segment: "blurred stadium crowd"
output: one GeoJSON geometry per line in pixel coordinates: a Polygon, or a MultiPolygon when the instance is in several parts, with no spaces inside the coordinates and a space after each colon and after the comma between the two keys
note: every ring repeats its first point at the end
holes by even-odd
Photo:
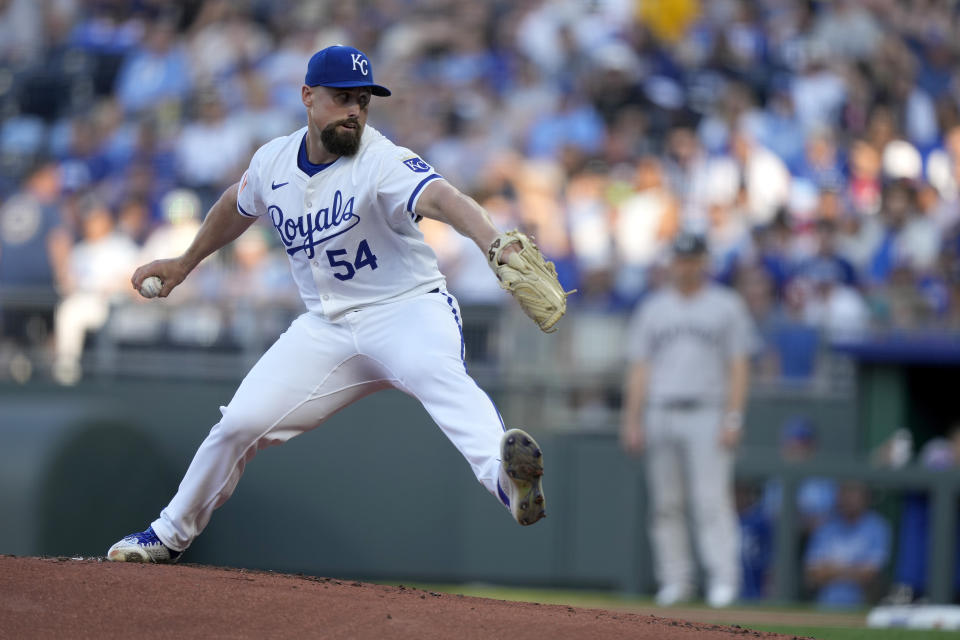
{"type": "MultiPolygon", "coordinates": [[[[102,328],[112,314],[117,333],[149,338],[148,304],[131,290],[128,280],[136,264],[184,251],[209,204],[240,175],[259,144],[303,126],[299,89],[309,55],[330,43],[347,43],[366,51],[393,97],[374,101],[369,122],[399,143],[412,148],[487,209],[501,228],[523,227],[556,263],[563,285],[581,292],[570,298],[571,318],[592,318],[572,352],[596,359],[602,318],[623,318],[662,277],[670,239],[682,227],[707,234],[715,278],[741,291],[761,333],[757,372],[777,380],[806,380],[815,374],[823,344],[876,331],[956,331],[960,319],[960,7],[935,0],[491,0],[367,0],[360,2],[288,0],[0,0],[0,378],[30,378],[23,348],[48,349],[55,379],[76,382],[86,334],[102,328]]],[[[286,326],[282,314],[263,324],[263,310],[296,313],[301,304],[270,226],[258,224],[229,249],[205,262],[170,299],[167,333],[209,348],[226,325],[240,337],[259,330],[273,337],[286,326]]],[[[424,221],[422,226],[454,291],[465,305],[509,305],[478,250],[446,226],[424,221]]],[[[857,518],[867,508],[855,487],[842,495],[857,518]]],[[[830,546],[824,541],[808,555],[808,581],[818,585],[815,559],[830,546]]],[[[607,351],[620,355],[613,338],[607,351]]]]}
{"type": "MultiPolygon", "coordinates": [[[[127,294],[126,277],[136,262],[180,251],[207,207],[241,173],[255,147],[302,124],[298,89],[309,54],[329,43],[348,42],[371,53],[379,80],[395,89],[395,96],[374,105],[371,122],[395,140],[419,152],[452,182],[475,196],[505,228],[516,224],[534,233],[568,287],[581,290],[571,304],[597,313],[627,311],[658,280],[668,239],[681,227],[702,230],[710,239],[716,278],[742,291],[766,341],[759,367],[775,376],[803,378],[812,373],[819,340],[854,336],[871,328],[952,328],[959,324],[960,81],[956,40],[958,14],[952,2],[851,1],[631,0],[483,2],[376,0],[354,3],[293,1],[5,0],[0,3],[0,270],[5,338],[36,339],[53,326],[53,314],[32,314],[33,308],[58,303],[56,336],[61,363],[75,359],[85,331],[102,325],[110,298],[127,294]]],[[[174,297],[234,303],[237,296],[298,304],[271,234],[261,229],[205,269],[210,273],[174,297]]],[[[463,303],[499,303],[504,299],[477,251],[447,227],[422,225],[463,303]]]]}

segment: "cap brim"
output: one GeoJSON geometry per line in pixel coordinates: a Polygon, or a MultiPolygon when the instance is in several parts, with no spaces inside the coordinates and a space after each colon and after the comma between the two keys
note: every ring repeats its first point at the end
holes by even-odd
{"type": "Polygon", "coordinates": [[[370,88],[373,95],[381,97],[387,97],[392,95],[391,91],[385,87],[376,84],[366,83],[358,81],[344,81],[342,82],[334,82],[310,86],[322,86],[336,88],[349,88],[366,87],[370,88]]]}

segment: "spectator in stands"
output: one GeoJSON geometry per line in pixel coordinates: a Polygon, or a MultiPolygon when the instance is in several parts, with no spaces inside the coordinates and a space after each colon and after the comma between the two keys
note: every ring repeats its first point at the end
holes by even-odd
{"type": "Polygon", "coordinates": [[[504,141],[497,135],[492,136],[486,119],[489,115],[487,108],[475,105],[471,108],[477,112],[468,111],[466,106],[451,104],[443,118],[442,133],[438,133],[436,141],[427,148],[425,156],[432,164],[444,172],[444,176],[458,184],[465,184],[477,189],[484,173],[494,157],[504,146],[504,141]]]}
{"type": "Polygon", "coordinates": [[[785,288],[779,313],[765,326],[764,338],[776,356],[780,380],[787,383],[808,381],[818,374],[818,361],[822,345],[824,341],[819,328],[808,323],[804,315],[807,290],[795,282],[785,288]]]}
{"type": "Polygon", "coordinates": [[[261,58],[269,49],[270,41],[261,24],[243,15],[245,8],[226,0],[207,0],[202,2],[187,35],[187,44],[194,77],[201,84],[214,83],[228,76],[248,62],[261,58]]]}
{"type": "MultiPolygon", "coordinates": [[[[446,274],[448,289],[467,304],[484,305],[496,305],[502,303],[507,293],[501,288],[496,280],[483,277],[490,268],[483,254],[470,250],[469,239],[457,233],[448,225],[426,219],[421,222],[421,228],[427,241],[437,254],[441,270],[446,274]]],[[[510,202],[502,196],[493,196],[484,200],[480,203],[490,215],[499,228],[512,228],[517,226],[516,212],[510,202]]]]}
{"type": "Polygon", "coordinates": [[[939,200],[934,218],[940,228],[945,230],[951,227],[960,220],[960,126],[955,126],[946,133],[943,147],[932,152],[928,158],[926,173],[928,182],[936,189],[939,200]]]}
{"type": "Polygon", "coordinates": [[[515,192],[520,225],[536,236],[538,245],[546,256],[555,263],[561,283],[568,288],[576,288],[577,274],[570,241],[569,233],[560,196],[564,189],[566,177],[560,163],[544,159],[539,161],[519,162],[519,172],[509,178],[510,187],[515,192]]]}
{"type": "Polygon", "coordinates": [[[730,154],[716,159],[711,163],[708,179],[713,201],[729,205],[741,198],[747,224],[753,225],[770,223],[780,207],[786,204],[789,195],[790,175],[783,161],[769,150],[759,145],[752,134],[744,129],[733,131],[730,141],[730,154]]]}
{"type": "Polygon", "coordinates": [[[793,247],[794,238],[789,211],[784,207],[779,210],[770,224],[754,226],[751,233],[751,258],[744,264],[752,264],[766,271],[772,280],[775,296],[779,301],[782,297],[789,277],[793,275],[794,252],[793,247]]]}
{"type": "Polygon", "coordinates": [[[178,189],[166,194],[161,203],[162,223],[152,230],[145,242],[139,260],[143,263],[158,259],[166,255],[180,255],[187,249],[200,227],[201,203],[196,194],[187,189],[178,189]]]}
{"type": "Polygon", "coordinates": [[[777,350],[775,335],[779,317],[779,311],[777,307],[773,281],[769,273],[761,266],[746,264],[738,267],[734,280],[734,286],[743,299],[759,333],[759,343],[755,348],[752,360],[752,369],[758,378],[765,380],[777,380],[787,376],[781,369],[782,359],[777,350]]]}
{"type": "Polygon", "coordinates": [[[44,31],[43,24],[45,17],[44,5],[30,0],[11,0],[0,4],[0,62],[12,65],[23,65],[33,62],[44,54],[44,31]]]}
{"type": "Polygon", "coordinates": [[[249,145],[253,148],[285,133],[295,126],[299,126],[299,121],[279,106],[271,103],[267,81],[250,66],[238,73],[238,93],[245,101],[230,118],[230,124],[239,130],[241,139],[247,140],[249,145]]]}
{"type": "Polygon", "coordinates": [[[881,192],[881,161],[879,153],[875,147],[863,140],[856,140],[850,145],[849,157],[850,173],[846,188],[846,196],[851,204],[852,212],[860,216],[870,216],[878,212],[880,208],[881,192]]]}
{"type": "Polygon", "coordinates": [[[120,233],[134,241],[138,246],[142,246],[152,229],[149,206],[145,201],[139,198],[132,197],[122,201],[118,208],[117,229],[120,233]]]}
{"type": "MultiPolygon", "coordinates": [[[[930,514],[929,495],[925,492],[909,492],[904,495],[899,521],[893,577],[894,584],[886,600],[893,604],[905,604],[927,595],[930,529],[930,514]]],[[[955,471],[960,465],[960,422],[952,425],[944,437],[937,437],[927,442],[922,448],[919,455],[919,464],[927,469],[945,472],[955,471]]],[[[960,528],[955,532],[954,591],[960,594],[960,528]]]]}
{"type": "Polygon", "coordinates": [[[804,572],[806,583],[816,591],[816,601],[820,607],[841,608],[862,606],[875,597],[882,586],[882,571],[889,560],[891,549],[891,536],[889,524],[877,513],[869,510],[869,492],[864,485],[848,481],[840,487],[837,496],[837,513],[813,532],[804,557],[804,572]]]}
{"type": "Polygon", "coordinates": [[[792,284],[803,301],[803,318],[805,323],[822,331],[826,339],[832,342],[839,342],[855,340],[863,337],[869,328],[869,310],[863,296],[854,288],[843,284],[842,276],[834,262],[817,261],[810,264],[792,284]]]}
{"type": "Polygon", "coordinates": [[[828,54],[825,49],[808,42],[803,53],[799,57],[802,67],[797,74],[793,76],[790,84],[792,96],[798,119],[806,132],[813,131],[823,127],[829,127],[837,120],[846,99],[847,91],[846,83],[838,70],[827,63],[828,54]]]}
{"type": "Polygon", "coordinates": [[[832,55],[840,55],[855,58],[868,58],[879,46],[884,32],[875,14],[858,2],[851,0],[838,0],[833,11],[818,13],[810,38],[819,49],[832,55]]]}
{"type": "Polygon", "coordinates": [[[853,265],[838,249],[838,224],[833,218],[821,217],[815,222],[816,234],[816,254],[801,263],[798,269],[798,276],[813,275],[821,271],[828,271],[833,273],[833,280],[846,287],[856,287],[858,284],[856,271],[853,265]]]}
{"type": "Polygon", "coordinates": [[[145,25],[143,45],[128,56],[118,74],[115,90],[120,103],[127,112],[136,113],[163,103],[182,100],[190,90],[193,78],[191,64],[182,44],[178,39],[175,25],[170,17],[163,16],[145,25]]]}
{"type": "Polygon", "coordinates": [[[936,312],[934,301],[925,295],[919,278],[909,265],[904,263],[893,266],[885,283],[874,288],[871,298],[874,316],[880,326],[886,328],[905,329],[926,327],[931,326],[936,312]]]}
{"type": "MultiPolygon", "coordinates": [[[[22,347],[43,345],[53,326],[53,309],[56,299],[55,285],[58,268],[62,267],[70,242],[69,236],[61,225],[57,202],[59,191],[59,175],[55,165],[49,164],[41,167],[31,174],[22,191],[14,195],[0,207],[0,332],[0,347],[11,346],[22,347]]],[[[7,360],[10,354],[1,349],[0,360],[7,360]]]]}
{"type": "Polygon", "coordinates": [[[713,200],[707,208],[708,229],[707,234],[710,243],[712,264],[711,269],[718,281],[725,283],[732,282],[737,265],[746,259],[753,248],[749,220],[745,209],[747,195],[745,189],[741,189],[734,202],[727,202],[721,199],[713,200]]]}
{"type": "Polygon", "coordinates": [[[569,234],[576,268],[581,277],[590,280],[594,274],[603,273],[605,279],[609,279],[611,273],[615,268],[618,255],[615,250],[616,234],[613,225],[612,204],[609,199],[610,180],[604,171],[587,169],[570,177],[565,190],[566,214],[569,220],[569,234]]]}
{"type": "Polygon", "coordinates": [[[151,223],[156,222],[160,218],[159,203],[163,195],[177,186],[178,180],[176,173],[176,158],[173,147],[173,140],[167,140],[161,125],[152,118],[143,117],[129,133],[129,145],[124,147],[120,153],[115,154],[108,178],[104,185],[104,192],[112,203],[133,199],[143,201],[147,206],[151,223]]]}
{"type": "Polygon", "coordinates": [[[797,178],[807,181],[818,189],[836,190],[842,188],[845,182],[844,169],[830,129],[825,128],[814,132],[807,138],[804,159],[797,172],[797,178]]]}
{"type": "Polygon", "coordinates": [[[762,503],[755,488],[738,482],[735,492],[735,499],[739,519],[741,539],[741,548],[740,552],[743,574],[740,597],[745,600],[757,600],[767,597],[772,560],[773,542],[773,532],[770,520],[764,512],[762,503]]]}
{"type": "Polygon", "coordinates": [[[927,272],[933,267],[940,249],[940,234],[933,222],[921,216],[918,210],[917,190],[909,180],[898,179],[884,187],[881,211],[882,225],[869,266],[869,275],[874,282],[887,282],[896,266],[905,266],[919,273],[927,272]]]}
{"type": "Polygon", "coordinates": [[[570,88],[563,93],[556,111],[550,112],[543,112],[532,124],[527,136],[526,149],[528,154],[534,158],[544,157],[559,158],[562,151],[568,146],[588,153],[595,153],[601,149],[605,133],[604,123],[592,106],[570,88]]]}
{"type": "MultiPolygon", "coordinates": [[[[185,252],[196,235],[201,223],[202,204],[195,191],[180,188],[172,191],[165,195],[160,204],[161,222],[153,228],[146,239],[138,258],[138,263],[143,264],[164,256],[179,255],[185,252]]],[[[178,303],[203,299],[219,299],[223,293],[219,290],[222,283],[216,282],[216,275],[206,273],[214,270],[211,265],[219,258],[213,257],[206,260],[198,266],[198,276],[193,283],[187,282],[178,287],[171,301],[178,303]]],[[[264,293],[250,291],[251,298],[264,293]]]]}
{"type": "Polygon", "coordinates": [[[770,92],[760,124],[758,140],[782,159],[791,171],[797,170],[804,162],[804,131],[796,116],[796,112],[786,79],[782,77],[774,77],[770,88],[770,92]]]}
{"type": "Polygon", "coordinates": [[[59,169],[64,185],[75,190],[87,189],[94,186],[107,175],[109,163],[102,150],[103,140],[99,129],[94,119],[90,117],[76,117],[70,123],[68,144],[60,161],[59,169]]]}
{"type": "Polygon", "coordinates": [[[116,231],[113,216],[104,203],[91,196],[81,204],[82,238],[70,251],[63,280],[59,285],[65,297],[55,311],[56,355],[53,375],[61,384],[75,384],[81,376],[81,360],[86,332],[100,328],[106,322],[111,301],[118,296],[134,295],[129,278],[136,265],[138,250],[133,240],[116,231]]]}
{"type": "Polygon", "coordinates": [[[202,281],[199,287],[229,312],[229,335],[241,344],[265,344],[286,327],[292,317],[302,312],[303,305],[295,285],[289,276],[289,264],[283,251],[276,247],[271,247],[272,229],[262,223],[254,225],[232,244],[233,260],[229,267],[213,268],[211,264],[199,274],[202,281]]]}
{"type": "Polygon", "coordinates": [[[680,224],[679,200],[666,184],[661,163],[657,158],[649,156],[639,159],[634,174],[632,193],[617,206],[613,236],[616,256],[618,260],[617,289],[622,298],[634,304],[647,284],[646,272],[656,260],[661,259],[667,249],[670,239],[676,235],[680,224]]]}
{"type": "Polygon", "coordinates": [[[239,301],[251,303],[253,307],[268,307],[274,303],[293,307],[300,307],[298,291],[290,285],[289,266],[285,259],[283,251],[270,245],[271,228],[263,223],[252,227],[235,241],[233,266],[224,273],[220,296],[227,304],[235,304],[239,301]]]}
{"type": "Polygon", "coordinates": [[[707,205],[710,189],[710,165],[707,155],[695,133],[688,127],[675,127],[668,132],[665,144],[664,163],[664,172],[667,184],[671,192],[682,198],[681,203],[681,219],[685,224],[706,225],[707,205]]]}
{"type": "MultiPolygon", "coordinates": [[[[816,530],[833,514],[837,492],[836,483],[830,479],[818,477],[808,477],[800,482],[795,498],[798,516],[805,536],[816,530]]],[[[780,449],[781,459],[788,464],[799,464],[813,460],[818,452],[818,439],[815,426],[809,418],[800,415],[792,417],[785,422],[781,430],[780,449]]],[[[777,480],[770,480],[764,488],[762,502],[764,513],[771,522],[776,522],[782,506],[783,494],[783,484],[777,480]]]]}
{"type": "Polygon", "coordinates": [[[180,135],[176,148],[178,174],[181,183],[197,191],[204,210],[218,197],[227,182],[243,172],[240,166],[249,158],[253,139],[247,137],[238,123],[228,119],[222,101],[213,89],[206,89],[197,96],[196,103],[199,119],[185,126],[180,135]],[[216,149],[216,153],[211,153],[211,149],[216,149]]]}

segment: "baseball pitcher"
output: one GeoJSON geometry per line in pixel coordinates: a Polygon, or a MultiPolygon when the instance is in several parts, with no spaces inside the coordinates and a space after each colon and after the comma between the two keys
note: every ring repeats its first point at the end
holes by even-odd
{"type": "Polygon", "coordinates": [[[542,486],[543,460],[541,450],[530,435],[519,429],[506,430],[495,405],[465,371],[461,311],[417,225],[422,216],[443,221],[474,241],[485,252],[498,278],[544,331],[552,331],[565,310],[565,297],[552,264],[545,262],[536,246],[520,232],[500,233],[480,206],[457,190],[415,153],[396,145],[366,123],[372,96],[387,97],[392,92],[374,82],[372,65],[364,53],[352,47],[332,46],[317,52],[309,61],[301,96],[307,115],[307,127],[262,145],[238,183],[228,188],[209,212],[189,249],[181,256],[143,265],[131,277],[135,289],[165,297],[207,256],[237,238],[259,217],[265,217],[275,228],[289,259],[292,273],[307,308],[253,367],[196,453],[174,497],[146,531],[127,536],[109,548],[110,561],[175,562],[208,523],[213,511],[231,496],[244,469],[259,449],[280,443],[317,426],[342,407],[383,388],[394,387],[416,398],[466,459],[478,480],[509,509],[518,524],[531,525],[545,515],[542,486]]]}

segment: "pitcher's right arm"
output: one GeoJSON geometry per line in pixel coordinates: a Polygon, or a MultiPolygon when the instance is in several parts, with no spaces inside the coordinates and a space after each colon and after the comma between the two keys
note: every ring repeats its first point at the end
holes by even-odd
{"type": "Polygon", "coordinates": [[[205,258],[237,238],[255,222],[256,218],[245,216],[239,213],[237,206],[239,182],[228,187],[209,211],[189,248],[181,256],[154,261],[140,267],[135,272],[130,280],[137,291],[145,278],[152,276],[158,276],[163,284],[158,297],[166,297],[205,258]]]}

